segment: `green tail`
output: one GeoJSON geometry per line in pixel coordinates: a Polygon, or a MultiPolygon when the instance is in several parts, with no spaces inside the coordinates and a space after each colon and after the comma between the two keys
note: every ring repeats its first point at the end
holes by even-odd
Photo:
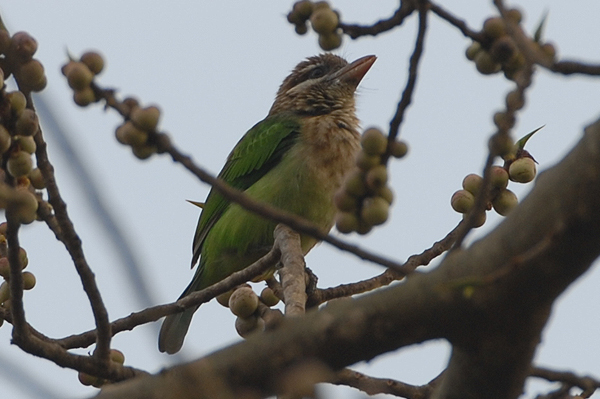
{"type": "Polygon", "coordinates": [[[159,335],[159,343],[158,343],[160,352],[165,352],[169,354],[173,354],[179,351],[183,344],[185,336],[188,330],[194,313],[199,307],[191,307],[180,313],[174,314],[167,316],[163,322],[159,335]]]}

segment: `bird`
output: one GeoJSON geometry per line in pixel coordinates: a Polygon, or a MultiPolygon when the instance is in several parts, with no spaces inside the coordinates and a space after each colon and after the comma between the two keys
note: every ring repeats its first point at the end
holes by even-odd
{"type": "MultiPolygon", "coordinates": [[[[298,64],[284,80],[266,117],[251,128],[239,141],[229,155],[218,177],[254,199],[309,220],[327,232],[333,227],[336,211],[332,197],[343,183],[345,175],[356,168],[355,159],[360,149],[359,121],[355,111],[355,92],[360,82],[376,60],[376,56],[368,55],[349,63],[342,57],[329,53],[324,53],[306,59],[298,64]]],[[[274,243],[273,233],[276,223],[248,211],[237,204],[229,201],[213,188],[203,204],[193,242],[192,268],[199,263],[194,277],[180,298],[207,287],[248,266],[266,254],[274,243]]],[[[171,354],[178,352],[182,346],[194,313],[199,307],[191,307],[179,313],[168,315],[163,322],[159,336],[159,351],[171,354]]],[[[301,248],[305,255],[317,242],[316,238],[301,234],[301,248]]]]}

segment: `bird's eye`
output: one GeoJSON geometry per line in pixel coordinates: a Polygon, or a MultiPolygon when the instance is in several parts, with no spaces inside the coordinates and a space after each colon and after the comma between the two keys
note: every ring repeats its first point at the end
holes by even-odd
{"type": "Polygon", "coordinates": [[[325,75],[325,68],[321,66],[318,66],[314,68],[309,72],[308,77],[310,79],[316,79],[321,77],[325,75]]]}

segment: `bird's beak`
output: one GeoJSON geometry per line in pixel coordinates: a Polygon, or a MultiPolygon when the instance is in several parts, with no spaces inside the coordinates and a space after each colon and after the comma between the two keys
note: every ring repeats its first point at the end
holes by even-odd
{"type": "Polygon", "coordinates": [[[342,68],[333,75],[332,79],[338,80],[346,84],[351,85],[356,88],[360,82],[365,75],[371,67],[377,58],[377,57],[373,55],[369,55],[360,58],[342,68]]]}

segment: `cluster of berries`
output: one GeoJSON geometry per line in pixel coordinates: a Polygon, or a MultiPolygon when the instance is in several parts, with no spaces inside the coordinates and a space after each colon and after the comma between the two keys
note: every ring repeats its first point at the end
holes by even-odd
{"type": "Polygon", "coordinates": [[[237,316],[235,323],[236,330],[241,337],[245,338],[252,333],[264,330],[264,322],[258,313],[259,301],[269,307],[274,306],[279,303],[279,299],[270,287],[265,287],[259,297],[247,283],[232,290],[217,296],[217,301],[223,306],[228,307],[235,316],[237,316]]]}
{"type": "Polygon", "coordinates": [[[90,51],[83,54],[78,61],[71,59],[62,68],[62,73],[67,79],[68,84],[74,92],[73,95],[74,102],[81,107],[85,107],[92,103],[99,101],[92,87],[92,83],[95,76],[102,72],[104,65],[104,61],[101,55],[95,52],[90,51]]]}
{"type": "Polygon", "coordinates": [[[125,121],[122,125],[118,126],[115,132],[116,138],[121,144],[130,146],[134,155],[140,159],[146,159],[157,152],[157,147],[152,142],[150,138],[150,133],[155,132],[160,118],[160,111],[156,106],[140,107],[137,100],[131,97],[124,100],[123,102],[128,108],[129,119],[125,121]]]}
{"type": "MultiPolygon", "coordinates": [[[[506,33],[506,21],[501,17],[491,17],[484,21],[482,32],[484,39],[480,42],[474,42],[466,49],[466,55],[468,59],[474,61],[476,67],[479,72],[486,75],[494,74],[502,70],[508,79],[514,79],[516,75],[525,65],[525,57],[518,49],[511,37],[506,33]]],[[[556,56],[556,51],[553,45],[549,43],[540,43],[534,39],[533,43],[540,48],[542,52],[552,59],[556,56]]],[[[517,9],[512,8],[506,12],[506,19],[515,24],[519,24],[522,19],[522,13],[517,9]]]]}
{"type": "Polygon", "coordinates": [[[33,57],[37,49],[37,41],[26,32],[17,32],[11,37],[6,30],[0,30],[0,155],[3,160],[0,176],[1,182],[10,182],[14,189],[6,185],[0,185],[0,208],[5,209],[9,208],[13,218],[20,223],[25,224],[31,223],[37,218],[38,200],[35,193],[35,189],[45,189],[45,183],[40,170],[34,167],[32,155],[36,150],[35,136],[39,129],[39,122],[38,117],[34,110],[27,108],[27,97],[31,91],[41,91],[46,85],[46,78],[42,64],[33,57]],[[8,91],[5,82],[12,74],[20,90],[8,91]]]}
{"type": "Polygon", "coordinates": [[[308,0],[297,1],[293,6],[292,10],[287,16],[287,20],[291,23],[295,25],[296,32],[301,35],[307,33],[308,29],[307,22],[310,21],[312,28],[319,36],[319,46],[326,51],[330,51],[340,47],[342,42],[342,35],[338,28],[339,24],[339,13],[331,8],[330,4],[325,1],[319,1],[314,3],[308,0]]]}
{"type": "MultiPolygon", "coordinates": [[[[518,183],[527,183],[532,181],[536,175],[536,165],[534,160],[528,152],[523,149],[518,149],[515,155],[506,158],[504,166],[492,166],[490,173],[490,182],[491,190],[488,196],[489,200],[486,205],[486,210],[494,209],[499,215],[505,216],[518,205],[518,199],[515,193],[507,188],[509,180],[518,183]]],[[[455,192],[451,199],[451,206],[457,212],[464,214],[468,213],[473,207],[475,203],[475,197],[480,193],[483,181],[482,177],[476,174],[469,174],[463,180],[462,185],[462,189],[455,192]]],[[[474,227],[479,227],[485,223],[486,218],[484,212],[477,222],[474,227]]]]}
{"type": "MultiPolygon", "coordinates": [[[[10,288],[9,283],[10,267],[7,255],[7,247],[6,236],[5,238],[7,224],[5,222],[0,225],[0,275],[4,280],[0,285],[0,306],[7,309],[10,309],[10,288]]],[[[36,279],[33,273],[27,271],[22,272],[23,290],[32,290],[36,284],[36,279]]],[[[19,263],[22,270],[26,268],[28,264],[28,259],[26,251],[22,248],[19,248],[19,263]]],[[[0,317],[0,327],[3,323],[3,319],[0,317]]]]}
{"type": "MultiPolygon", "coordinates": [[[[105,385],[108,381],[102,378],[94,376],[88,374],[83,372],[79,372],[78,375],[79,382],[83,385],[87,386],[91,386],[99,388],[105,385]]],[[[123,365],[125,360],[124,354],[120,351],[116,349],[110,349],[110,361],[123,365]]]]}
{"type": "Polygon", "coordinates": [[[9,78],[11,74],[14,76],[21,90],[27,93],[32,92],[38,92],[44,89],[47,83],[47,79],[44,72],[44,68],[40,61],[33,58],[38,46],[37,41],[26,32],[17,32],[11,37],[7,31],[0,29],[0,66],[2,81],[9,78]]]}
{"type": "MultiPolygon", "coordinates": [[[[356,160],[357,169],[348,176],[342,187],[334,196],[334,202],[338,210],[336,218],[336,228],[342,233],[346,234],[354,231],[360,234],[367,234],[373,226],[383,224],[388,218],[390,206],[393,200],[393,193],[388,185],[388,174],[386,165],[381,163],[382,157],[388,150],[388,139],[379,129],[369,128],[363,134],[361,141],[362,149],[359,153],[356,160]]],[[[399,141],[389,142],[389,154],[399,159],[405,155],[408,149],[406,143],[399,141]]]]}

